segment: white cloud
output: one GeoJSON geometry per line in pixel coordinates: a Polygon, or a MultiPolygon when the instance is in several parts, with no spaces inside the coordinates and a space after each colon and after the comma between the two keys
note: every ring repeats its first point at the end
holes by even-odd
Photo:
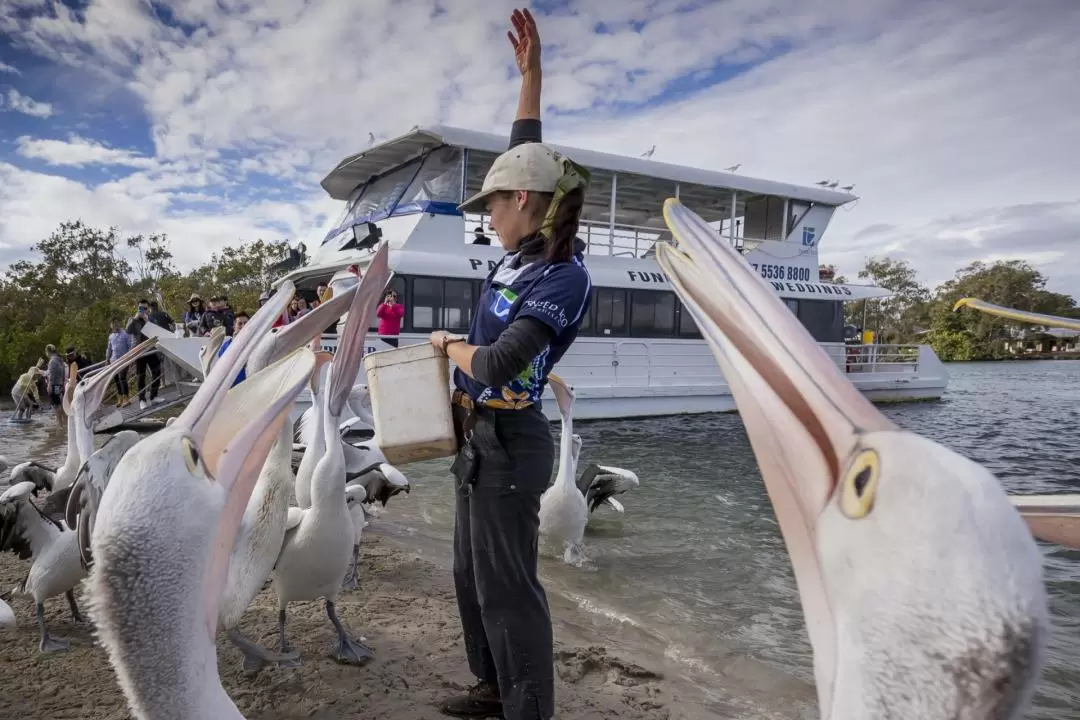
{"type": "Polygon", "coordinates": [[[7,73],[17,75],[21,74],[21,71],[17,68],[11,65],[4,62],[0,61],[0,73],[7,73]]]}
{"type": "MultiPolygon", "coordinates": [[[[545,44],[545,105],[549,137],[573,145],[636,155],[655,143],[654,159],[712,168],[741,163],[746,174],[805,183],[827,178],[857,183],[858,204],[838,212],[822,246],[823,258],[852,276],[867,255],[889,252],[912,260],[928,282],[939,282],[973,259],[1029,254],[1060,291],[1080,288],[1080,263],[1063,249],[1080,205],[1075,168],[1080,165],[1080,101],[1071,76],[1080,63],[1080,45],[1073,40],[1080,4],[1045,0],[1024,4],[1001,0],[907,3],[900,0],[732,0],[710,3],[638,0],[609,5],[579,0],[554,17],[541,18],[545,44]],[[632,113],[617,108],[643,103],[683,76],[761,58],[781,49],[787,52],[735,78],[658,109],[632,113]],[[592,34],[600,22],[608,34],[592,34]]],[[[16,0],[0,0],[0,28],[32,51],[60,62],[101,69],[103,82],[135,96],[149,119],[156,155],[153,165],[137,154],[100,145],[88,129],[62,147],[25,139],[39,153],[133,168],[133,175],[80,191],[126,219],[133,198],[140,206],[139,228],[169,225],[185,238],[198,238],[206,256],[235,229],[253,232],[280,222],[300,237],[311,237],[315,217],[338,209],[321,196],[316,180],[345,154],[366,146],[368,131],[383,139],[415,125],[435,122],[505,132],[516,106],[517,82],[505,33],[510,3],[418,1],[357,3],[224,3],[206,0],[167,3],[184,30],[165,27],[141,0],[93,1],[80,13],[63,7],[34,18],[7,11],[16,0]],[[306,191],[296,204],[228,199],[226,193],[258,174],[278,178],[306,191]],[[169,199],[218,194],[231,219],[222,227],[209,215],[187,214],[169,199]]],[[[17,199],[28,217],[36,200],[0,192],[0,218],[17,199]]],[[[55,206],[36,203],[49,228],[58,221],[55,206]]],[[[37,192],[38,180],[24,176],[21,192],[37,192]]]]}
{"type": "Polygon", "coordinates": [[[72,135],[68,141],[49,139],[37,139],[26,136],[19,137],[17,141],[17,153],[23,157],[42,160],[55,166],[118,165],[133,167],[150,167],[156,163],[153,159],[128,150],[110,148],[95,141],[72,135]]]}
{"type": "MultiPolygon", "coordinates": [[[[39,102],[29,97],[24,95],[14,88],[10,88],[7,93],[6,98],[6,104],[9,109],[18,112],[34,117],[41,118],[50,118],[54,113],[53,107],[50,103],[44,102],[39,102]]],[[[0,102],[1,108],[4,102],[0,102]]]]}

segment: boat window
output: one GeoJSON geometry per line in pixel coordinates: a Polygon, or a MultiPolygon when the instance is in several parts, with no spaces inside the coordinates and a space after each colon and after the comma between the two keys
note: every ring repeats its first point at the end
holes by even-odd
{"type": "Polygon", "coordinates": [[[843,303],[839,301],[802,299],[797,301],[799,307],[797,313],[800,320],[817,342],[843,343],[844,339],[843,324],[843,303]]]}
{"type": "Polygon", "coordinates": [[[622,289],[608,288],[598,288],[596,292],[596,303],[595,334],[599,336],[618,335],[625,335],[627,327],[627,312],[626,291],[622,289]]]}
{"type": "Polygon", "coordinates": [[[678,335],[684,338],[700,338],[701,334],[691,314],[682,303],[680,299],[678,302],[679,313],[678,311],[679,320],[678,335]]]}
{"type": "Polygon", "coordinates": [[[799,300],[795,299],[787,298],[783,298],[783,302],[794,315],[799,316],[799,300]]]}
{"type": "Polygon", "coordinates": [[[631,297],[631,335],[635,337],[669,337],[675,332],[675,309],[676,297],[673,292],[657,291],[634,290],[631,297]]]}
{"type": "Polygon", "coordinates": [[[591,291],[591,298],[587,312],[583,316],[579,328],[579,335],[584,336],[588,336],[594,334],[593,323],[593,317],[596,311],[596,288],[591,291]]]}
{"type": "Polygon", "coordinates": [[[464,332],[468,330],[477,296],[477,285],[473,280],[414,277],[409,280],[410,290],[409,299],[405,302],[407,326],[411,331],[421,332],[442,329],[454,332],[464,332]]]}
{"type": "Polygon", "coordinates": [[[424,211],[430,203],[452,203],[455,207],[461,201],[462,161],[462,152],[460,148],[444,147],[431,152],[425,159],[422,166],[399,200],[395,212],[424,211]]]}
{"type": "Polygon", "coordinates": [[[366,185],[362,193],[352,207],[345,225],[351,225],[374,216],[387,214],[397,203],[401,195],[416,177],[419,166],[418,161],[414,161],[385,174],[366,185]]]}
{"type": "Polygon", "coordinates": [[[783,198],[772,196],[759,196],[746,201],[743,234],[747,239],[762,240],[783,240],[782,229],[785,202],[783,198]]]}
{"type": "Polygon", "coordinates": [[[410,326],[415,330],[436,330],[437,319],[441,309],[442,301],[442,280],[433,278],[413,278],[411,282],[411,294],[410,301],[406,308],[407,315],[410,319],[410,326]]]}
{"type": "Polygon", "coordinates": [[[443,308],[442,329],[459,332],[468,330],[476,300],[473,281],[467,280],[447,279],[445,285],[443,308]]]}

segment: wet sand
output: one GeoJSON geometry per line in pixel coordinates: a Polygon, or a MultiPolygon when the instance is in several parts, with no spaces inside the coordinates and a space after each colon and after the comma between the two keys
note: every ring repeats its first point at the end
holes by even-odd
{"type": "MultiPolygon", "coordinates": [[[[288,631],[291,643],[302,653],[303,666],[296,669],[266,669],[253,679],[243,676],[240,655],[221,634],[218,640],[220,674],[225,688],[247,718],[265,720],[301,718],[396,718],[414,720],[443,717],[435,707],[440,699],[475,682],[467,670],[449,570],[398,540],[365,532],[359,589],[340,596],[337,608],[345,626],[375,649],[376,659],[362,668],[339,665],[328,656],[335,638],[320,601],[290,605],[288,631]]],[[[118,720],[130,717],[103,649],[95,644],[91,626],[74,626],[63,596],[46,602],[46,620],[53,635],[71,639],[69,652],[40,655],[32,600],[17,596],[10,601],[19,621],[18,628],[0,631],[0,717],[118,720]]],[[[604,647],[586,642],[556,617],[557,717],[570,719],[601,718],[655,720],[714,716],[681,704],[674,681],[665,679],[657,670],[624,657],[612,656],[604,647]]],[[[240,629],[253,639],[272,648],[276,638],[276,600],[268,585],[246,614],[240,629]]],[[[6,552],[0,559],[0,588],[7,592],[26,572],[27,564],[6,552]]]]}

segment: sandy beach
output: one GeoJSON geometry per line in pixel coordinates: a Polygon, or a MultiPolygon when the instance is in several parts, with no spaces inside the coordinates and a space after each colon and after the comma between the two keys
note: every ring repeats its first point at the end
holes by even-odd
{"type": "MultiPolygon", "coordinates": [[[[220,672],[225,688],[248,719],[391,717],[412,720],[442,717],[435,706],[440,698],[472,684],[464,657],[450,572],[398,540],[365,533],[360,588],[339,598],[339,612],[345,625],[375,648],[376,660],[361,669],[337,664],[328,655],[334,637],[321,603],[296,603],[290,607],[289,635],[305,662],[299,669],[269,669],[250,679],[240,673],[241,656],[221,634],[218,640],[220,672]]],[[[71,639],[69,652],[41,655],[31,599],[18,596],[11,601],[20,623],[16,630],[0,631],[0,666],[4,680],[0,701],[0,717],[119,720],[130,716],[102,648],[94,643],[92,628],[73,625],[63,596],[46,602],[46,619],[53,634],[71,639]]],[[[683,707],[672,684],[655,669],[609,654],[604,647],[585,643],[556,619],[557,717],[570,719],[601,718],[656,720],[702,716],[683,707]]],[[[271,647],[276,638],[275,599],[269,586],[258,597],[242,622],[242,630],[254,639],[271,647]]],[[[26,564],[7,553],[0,558],[0,588],[10,589],[25,572],[26,564]]]]}

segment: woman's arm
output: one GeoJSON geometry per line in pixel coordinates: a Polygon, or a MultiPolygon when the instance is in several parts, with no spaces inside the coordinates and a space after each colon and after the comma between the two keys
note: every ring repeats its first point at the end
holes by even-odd
{"type": "MultiPolygon", "coordinates": [[[[554,330],[535,318],[527,317],[516,320],[507,327],[492,345],[479,347],[460,342],[446,344],[446,351],[451,360],[469,376],[490,387],[501,387],[520,375],[554,338],[554,330]]],[[[445,331],[432,333],[431,342],[440,348],[445,331]]]]}
{"type": "Polygon", "coordinates": [[[403,318],[405,313],[405,309],[403,304],[397,303],[392,308],[394,316],[399,320],[403,318]]]}
{"type": "Polygon", "coordinates": [[[542,141],[541,114],[542,75],[540,56],[541,42],[535,21],[528,9],[514,11],[511,20],[514,30],[507,33],[515,52],[515,60],[522,77],[522,81],[516,118],[512,128],[509,149],[525,143],[542,141]]]}

